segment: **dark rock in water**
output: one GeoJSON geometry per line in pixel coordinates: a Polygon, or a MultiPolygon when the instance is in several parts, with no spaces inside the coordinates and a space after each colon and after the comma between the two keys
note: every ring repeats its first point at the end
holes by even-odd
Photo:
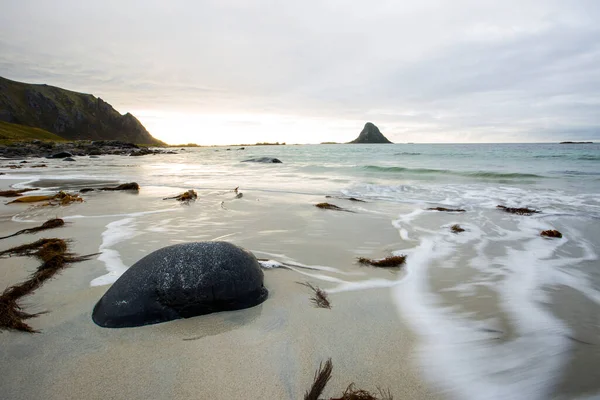
{"type": "Polygon", "coordinates": [[[103,327],[115,328],[140,326],[217,312],[249,308],[262,303],[268,297],[268,291],[263,285],[263,273],[257,260],[251,253],[228,242],[194,242],[165,247],[154,252],[141,259],[126,271],[109,289],[94,307],[92,318],[95,323],[103,327]]]}
{"type": "Polygon", "coordinates": [[[121,184],[115,187],[104,187],[99,189],[99,190],[106,191],[139,191],[140,187],[138,186],[140,185],[135,182],[130,182],[132,183],[127,183],[121,184]]]}
{"type": "Polygon", "coordinates": [[[57,159],[71,157],[73,156],[73,154],[68,152],[61,152],[52,155],[48,157],[51,158],[55,158],[57,159]]]}
{"type": "Polygon", "coordinates": [[[89,158],[100,158],[99,155],[90,155],[89,158]]]}
{"type": "Polygon", "coordinates": [[[70,157],[63,158],[63,161],[68,161],[72,162],[77,161],[73,158],[71,157],[70,157]]]}
{"type": "Polygon", "coordinates": [[[367,122],[358,137],[350,143],[355,144],[366,144],[370,143],[377,144],[391,144],[392,142],[387,139],[373,123],[367,122]]]}
{"type": "Polygon", "coordinates": [[[266,157],[262,157],[258,158],[254,158],[241,161],[244,162],[249,162],[268,163],[281,163],[283,162],[276,158],[266,157]]]}

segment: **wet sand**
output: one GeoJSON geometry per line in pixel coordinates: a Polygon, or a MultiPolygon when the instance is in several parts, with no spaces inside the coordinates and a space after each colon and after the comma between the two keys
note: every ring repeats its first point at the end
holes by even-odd
{"type": "MultiPolygon", "coordinates": [[[[49,311],[29,321],[40,333],[4,332],[0,333],[0,387],[5,399],[189,399],[222,398],[300,399],[309,387],[318,364],[331,356],[334,365],[333,376],[323,397],[340,395],[351,381],[363,389],[389,388],[395,398],[436,399],[436,390],[424,382],[417,358],[416,337],[400,317],[389,287],[331,293],[332,310],[314,308],[309,301],[310,291],[296,282],[307,280],[327,290],[335,286],[295,271],[280,269],[265,270],[265,285],[270,293],[267,302],[250,309],[209,315],[138,328],[108,329],[97,327],[90,318],[93,306],[109,286],[90,286],[91,281],[107,273],[105,262],[95,259],[70,266],[22,302],[27,311],[49,311]]],[[[323,197],[244,192],[244,199],[234,200],[233,193],[199,191],[200,200],[188,206],[161,200],[179,190],[145,186],[139,195],[124,193],[89,193],[84,203],[61,208],[30,208],[24,205],[0,205],[0,235],[37,225],[49,218],[62,217],[69,223],[64,228],[2,240],[2,249],[48,237],[73,239],[72,250],[79,254],[96,253],[104,242],[106,249],[117,251],[123,264],[129,266],[153,250],[178,242],[222,238],[253,251],[258,257],[334,267],[342,272],[334,275],[348,282],[374,279],[393,282],[403,278],[403,273],[356,266],[355,256],[382,257],[405,245],[389,221],[394,212],[378,205],[331,199],[327,201],[358,211],[354,214],[316,209],[313,204],[324,201],[323,197]],[[108,243],[108,224],[119,221],[128,227],[130,235],[115,243],[108,243]]],[[[39,264],[32,258],[2,259],[0,290],[23,279],[39,264]]],[[[316,271],[300,270],[311,275],[316,271]]]]}

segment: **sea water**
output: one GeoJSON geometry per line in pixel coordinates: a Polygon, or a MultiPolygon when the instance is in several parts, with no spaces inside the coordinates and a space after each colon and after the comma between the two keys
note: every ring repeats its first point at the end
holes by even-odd
{"type": "MultiPolygon", "coordinates": [[[[91,281],[92,286],[112,283],[132,263],[122,259],[118,246],[148,246],[147,251],[173,242],[235,238],[235,223],[251,224],[251,219],[233,222],[225,229],[203,233],[202,227],[227,225],[210,217],[228,205],[217,199],[237,187],[243,192],[255,194],[253,208],[270,207],[258,194],[274,199],[277,195],[325,197],[354,197],[369,202],[350,205],[353,211],[386,218],[399,237],[394,253],[407,255],[406,273],[396,278],[355,274],[351,268],[302,264],[304,260],[286,255],[294,238],[279,242],[281,252],[261,255],[292,264],[291,270],[321,281],[331,294],[389,287],[391,301],[397,306],[398,314],[418,335],[420,359],[428,381],[455,399],[509,399],[588,398],[599,395],[598,370],[600,359],[600,144],[400,144],[392,145],[306,145],[193,148],[177,149],[178,154],[137,157],[106,156],[93,159],[81,157],[74,163],[53,160],[46,171],[24,168],[2,177],[24,179],[20,186],[42,187],[49,191],[67,186],[71,189],[134,181],[154,197],[195,188],[200,197],[216,201],[178,218],[172,202],[148,201],[114,203],[84,215],[66,215],[65,219],[102,218],[108,219],[99,241],[100,259],[108,271],[91,281]],[[506,214],[495,206],[534,208],[542,212],[529,216],[506,214]],[[259,157],[278,157],[282,164],[264,164],[242,161],[259,157]],[[560,240],[540,237],[541,230],[558,229],[564,235],[560,240]],[[426,210],[436,206],[465,209],[464,213],[445,213],[426,210]],[[448,228],[458,222],[465,231],[456,235],[448,228]]],[[[33,213],[24,211],[13,220],[36,220],[33,213]]],[[[364,237],[372,236],[364,225],[350,228],[364,237]]],[[[318,231],[314,240],[327,241],[332,237],[318,231]]],[[[278,267],[273,260],[264,267],[278,267]]]]}

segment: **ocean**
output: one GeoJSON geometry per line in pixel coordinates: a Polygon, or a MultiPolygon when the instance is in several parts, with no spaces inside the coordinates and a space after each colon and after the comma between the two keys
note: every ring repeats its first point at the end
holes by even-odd
{"type": "MultiPolygon", "coordinates": [[[[42,191],[104,186],[109,183],[138,182],[142,188],[139,195],[91,193],[84,204],[65,207],[51,213],[75,224],[91,224],[85,240],[102,253],[97,260],[98,268],[87,283],[93,286],[110,284],[142,255],[168,244],[197,240],[228,240],[252,250],[258,257],[272,259],[271,267],[282,261],[300,266],[288,273],[314,281],[331,294],[333,301],[344,293],[383,290],[397,317],[416,337],[415,355],[425,381],[449,399],[500,399],[599,398],[600,388],[597,376],[600,355],[600,144],[396,144],[392,145],[304,145],[188,148],[175,150],[178,154],[137,157],[105,156],[98,158],[79,157],[76,161],[42,160],[49,168],[12,170],[0,179],[18,180],[14,187],[39,187],[42,191]],[[381,272],[357,266],[353,261],[357,256],[382,257],[393,254],[407,256],[407,263],[400,273],[381,272]],[[162,198],[194,188],[200,197],[194,204],[182,205],[162,198]],[[531,208],[541,212],[531,215],[513,215],[498,209],[498,205],[531,208]],[[314,204],[327,201],[353,212],[348,213],[315,209],[314,204]],[[241,162],[256,157],[277,157],[282,164],[241,162]],[[564,237],[556,240],[539,236],[541,230],[558,229],[564,237]],[[426,210],[431,207],[460,208],[466,212],[454,213],[426,210]],[[458,223],[465,231],[455,234],[449,228],[458,223]],[[365,203],[348,201],[348,197],[360,199],[365,203]],[[244,195],[236,200],[235,188],[244,195]]],[[[50,213],[47,209],[21,208],[12,218],[12,222],[40,222],[50,213]]]]}

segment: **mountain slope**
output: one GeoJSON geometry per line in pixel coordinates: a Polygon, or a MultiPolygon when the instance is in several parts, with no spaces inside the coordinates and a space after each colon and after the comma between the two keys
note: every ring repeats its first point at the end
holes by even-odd
{"type": "Polygon", "coordinates": [[[43,129],[69,140],[120,140],[139,144],[160,145],[164,143],[152,137],[144,127],[134,116],[129,113],[122,115],[106,102],[89,94],[80,93],[46,85],[30,84],[13,81],[0,77],[0,121],[8,122],[43,129]]]}
{"type": "Polygon", "coordinates": [[[65,139],[55,134],[38,128],[34,128],[27,126],[9,123],[0,121],[0,141],[5,140],[14,141],[35,140],[64,141],[65,139]]]}
{"type": "Polygon", "coordinates": [[[354,144],[379,143],[391,144],[392,142],[387,139],[372,122],[367,122],[358,137],[354,140],[349,143],[354,144]]]}

